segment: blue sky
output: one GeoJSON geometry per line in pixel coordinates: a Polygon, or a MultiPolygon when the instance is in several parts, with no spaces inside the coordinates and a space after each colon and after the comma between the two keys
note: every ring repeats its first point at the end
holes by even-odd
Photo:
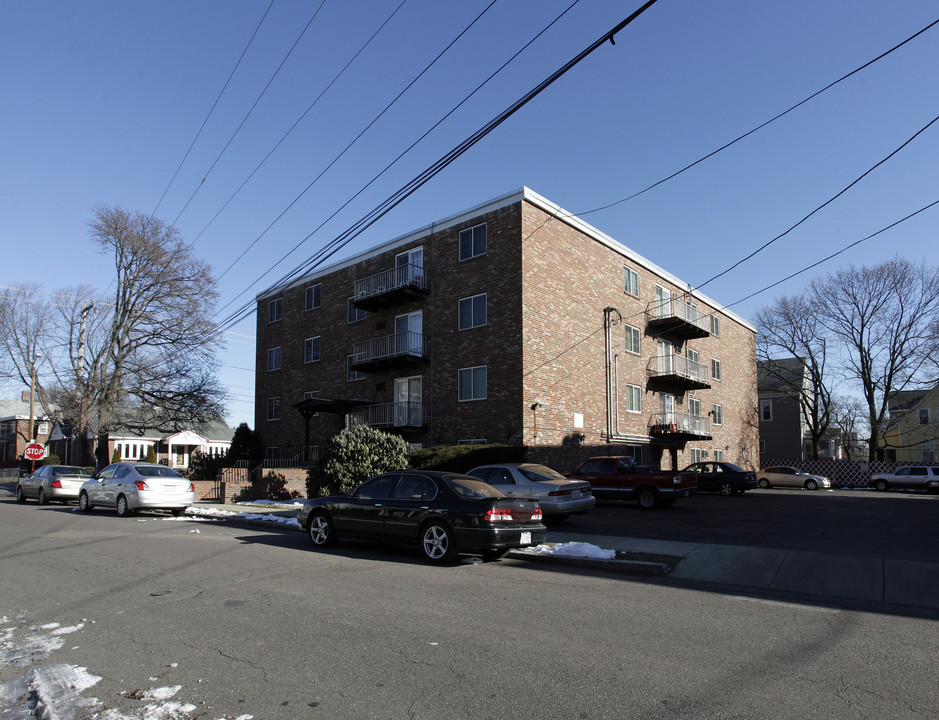
{"type": "MultiPolygon", "coordinates": [[[[572,0],[499,0],[306,192],[311,182],[491,1],[409,0],[381,0],[275,1],[172,185],[173,175],[263,16],[270,1],[56,2],[0,2],[4,107],[1,117],[0,228],[5,260],[0,285],[39,283],[50,292],[85,281],[104,290],[112,278],[110,259],[95,253],[86,227],[99,203],[157,215],[175,226],[220,275],[221,319],[328,242],[640,6],[640,1],[583,0],[374,184],[290,255],[292,249],[568,6],[572,0]],[[223,205],[295,123],[296,127],[223,211],[223,205]],[[329,83],[391,14],[389,22],[325,94],[329,83]],[[246,121],[245,117],[270,80],[270,85],[246,121]]],[[[783,2],[661,0],[462,157],[346,247],[340,256],[352,254],[524,185],[577,214],[624,199],[718,148],[889,49],[939,18],[933,0],[792,0],[783,2]]],[[[587,221],[693,285],[699,285],[795,224],[893,151],[939,114],[936,89],[939,26],[740,143],[633,200],[584,216],[587,221]]],[[[791,233],[703,290],[746,318],[781,294],[798,292],[808,280],[849,264],[875,264],[898,254],[936,264],[937,207],[767,293],[735,305],[742,298],[938,200],[938,122],[891,159],[791,233]]],[[[227,420],[253,424],[254,316],[228,333],[221,376],[231,395],[227,420]]]]}

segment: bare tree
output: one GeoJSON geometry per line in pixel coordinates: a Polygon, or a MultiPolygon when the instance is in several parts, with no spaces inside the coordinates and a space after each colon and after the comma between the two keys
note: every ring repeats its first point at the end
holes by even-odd
{"type": "Polygon", "coordinates": [[[868,414],[866,404],[856,397],[836,396],[832,399],[831,413],[832,417],[832,428],[837,431],[840,437],[845,459],[849,461],[860,459],[862,454],[866,456],[868,452],[866,448],[867,440],[861,440],[862,437],[869,437],[869,432],[867,428],[867,418],[868,414]]]}
{"type": "Polygon", "coordinates": [[[859,381],[861,396],[866,405],[869,425],[869,460],[875,459],[878,441],[888,409],[888,398],[891,393],[918,387],[935,380],[935,357],[939,344],[936,328],[939,321],[939,271],[924,264],[915,264],[904,258],[895,258],[876,266],[856,268],[852,266],[811,283],[808,295],[821,323],[843,348],[842,361],[847,374],[859,381]]]}
{"type": "Polygon", "coordinates": [[[780,382],[792,396],[798,397],[801,416],[810,434],[813,459],[819,459],[821,439],[828,433],[831,422],[831,391],[826,373],[827,347],[825,332],[805,296],[781,297],[774,305],[760,309],[756,315],[756,322],[759,329],[757,340],[757,353],[763,371],[780,382]],[[791,363],[779,362],[773,359],[783,354],[801,361],[803,372],[792,373],[791,363]]]}

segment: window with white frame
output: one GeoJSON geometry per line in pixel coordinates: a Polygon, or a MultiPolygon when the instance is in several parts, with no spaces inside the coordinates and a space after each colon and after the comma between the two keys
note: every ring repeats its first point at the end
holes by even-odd
{"type": "Polygon", "coordinates": [[[769,422],[773,420],[773,403],[772,399],[762,399],[760,402],[760,417],[761,421],[769,422]]]}
{"type": "Polygon", "coordinates": [[[688,414],[696,417],[700,417],[701,402],[696,398],[688,398],[688,414]]]}
{"type": "Polygon", "coordinates": [[[282,320],[282,298],[278,298],[269,302],[269,323],[273,323],[282,320]]]}
{"type": "Polygon", "coordinates": [[[459,329],[464,330],[484,326],[487,324],[487,294],[484,293],[465,298],[459,300],[458,306],[459,324],[459,329]]]}
{"type": "Polygon", "coordinates": [[[280,397],[275,396],[267,398],[267,420],[271,421],[280,419],[279,410],[280,412],[280,397]]]}
{"type": "Polygon", "coordinates": [[[354,360],[354,354],[349,354],[347,357],[347,381],[350,382],[365,379],[366,375],[364,372],[352,368],[352,364],[354,360]]]}
{"type": "Polygon", "coordinates": [[[36,432],[35,430],[36,435],[48,435],[50,430],[48,422],[41,422],[36,425],[36,432]]]}
{"type": "Polygon", "coordinates": [[[640,354],[641,348],[641,332],[639,328],[626,324],[625,327],[626,351],[635,354],[640,354]]]}
{"type": "Polygon", "coordinates": [[[485,399],[487,395],[487,365],[460,369],[458,372],[458,399],[461,401],[468,401],[485,399]]]}
{"type": "Polygon", "coordinates": [[[626,412],[641,413],[642,411],[642,387],[630,384],[626,384],[625,389],[626,412]]]}
{"type": "Polygon", "coordinates": [[[639,277],[636,271],[624,266],[623,270],[624,288],[625,293],[638,297],[639,295],[639,277]]]}
{"type": "Polygon", "coordinates": [[[720,319],[717,315],[713,314],[710,317],[710,334],[714,336],[720,336],[720,319]]]}
{"type": "Polygon", "coordinates": [[[281,347],[275,347],[268,350],[268,362],[267,367],[268,371],[275,371],[281,369],[281,347]]]}
{"type": "Polygon", "coordinates": [[[367,311],[356,306],[353,301],[353,297],[349,297],[347,301],[347,323],[350,324],[366,319],[367,315],[367,311]]]}
{"type": "Polygon", "coordinates": [[[697,448],[691,448],[690,450],[691,458],[691,462],[694,463],[701,462],[703,457],[702,449],[697,448]]]}
{"type": "Polygon", "coordinates": [[[918,411],[918,419],[919,425],[928,425],[930,420],[930,415],[929,408],[920,408],[918,411]]]}
{"type": "Polygon", "coordinates": [[[718,404],[714,404],[712,410],[712,425],[722,425],[723,420],[722,409],[722,405],[718,404]]]}
{"type": "Polygon", "coordinates": [[[759,451],[760,455],[765,454],[766,451],[765,440],[760,439],[758,443],[759,451]]]}
{"type": "Polygon", "coordinates": [[[721,361],[717,359],[712,358],[711,363],[712,379],[718,381],[722,380],[721,361]]]}
{"type": "Polygon", "coordinates": [[[305,293],[305,310],[312,310],[320,307],[321,303],[321,283],[318,283],[306,288],[305,293]]]}
{"type": "Polygon", "coordinates": [[[315,336],[304,340],[304,363],[310,363],[320,361],[320,336],[315,336]]]}
{"type": "Polygon", "coordinates": [[[487,223],[482,223],[473,227],[461,231],[459,235],[459,261],[466,260],[483,255],[487,253],[487,223]]]}
{"type": "Polygon", "coordinates": [[[935,462],[936,458],[935,445],[935,441],[925,441],[922,445],[922,462],[935,462]]]}
{"type": "Polygon", "coordinates": [[[721,449],[713,449],[713,459],[718,462],[724,461],[724,451],[721,449]]]}

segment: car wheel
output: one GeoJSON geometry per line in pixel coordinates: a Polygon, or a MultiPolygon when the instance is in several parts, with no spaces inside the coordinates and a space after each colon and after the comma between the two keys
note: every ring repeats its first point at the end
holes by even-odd
{"type": "Polygon", "coordinates": [[[88,496],[85,491],[81,491],[79,495],[78,502],[78,506],[81,511],[86,512],[90,512],[92,509],[92,505],[88,496]]]}
{"type": "Polygon", "coordinates": [[[886,491],[888,488],[888,484],[886,480],[882,479],[877,479],[873,484],[875,489],[879,491],[886,491]]]}
{"type": "Polygon", "coordinates": [[[119,516],[124,517],[130,516],[133,512],[130,508],[126,498],[123,494],[118,496],[116,504],[116,509],[119,516]]]}
{"type": "Polygon", "coordinates": [[[642,488],[637,495],[637,500],[640,507],[644,510],[650,510],[656,507],[658,503],[657,500],[657,494],[652,488],[642,488]]]}
{"type": "Polygon", "coordinates": [[[489,549],[482,551],[481,555],[485,561],[495,561],[501,559],[510,552],[510,548],[501,548],[499,549],[489,549]]]}
{"type": "Polygon", "coordinates": [[[764,489],[769,489],[771,486],[769,481],[765,478],[760,478],[758,482],[758,484],[759,488],[764,489]]]}
{"type": "Polygon", "coordinates": [[[440,521],[431,521],[421,530],[421,549],[426,560],[433,563],[441,564],[450,562],[456,557],[456,547],[452,531],[449,526],[440,521]]]}
{"type": "Polygon", "coordinates": [[[46,505],[48,503],[44,489],[40,488],[37,497],[37,501],[39,505],[46,505]]]}
{"type": "Polygon", "coordinates": [[[22,486],[17,486],[16,491],[16,502],[22,504],[26,502],[26,497],[21,487],[22,486]]]}
{"type": "Polygon", "coordinates": [[[724,496],[730,496],[734,494],[734,490],[733,485],[729,482],[722,482],[719,487],[719,493],[724,496]]]}
{"type": "Polygon", "coordinates": [[[333,523],[330,517],[327,513],[321,511],[313,514],[310,519],[308,525],[308,535],[312,544],[319,548],[330,548],[336,546],[337,538],[333,523]]]}
{"type": "Polygon", "coordinates": [[[805,484],[805,488],[808,490],[813,490],[813,491],[818,489],[818,482],[813,479],[808,479],[805,484]]]}

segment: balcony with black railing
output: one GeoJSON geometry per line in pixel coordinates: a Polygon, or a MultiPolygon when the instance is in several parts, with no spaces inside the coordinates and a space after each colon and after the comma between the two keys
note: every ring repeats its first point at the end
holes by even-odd
{"type": "Polygon", "coordinates": [[[351,369],[366,372],[376,372],[387,369],[419,364],[429,362],[429,338],[418,332],[401,332],[354,343],[352,358],[350,364],[351,369]]]}
{"type": "Polygon", "coordinates": [[[654,357],[650,360],[648,368],[650,382],[682,390],[706,389],[711,387],[710,380],[710,372],[708,366],[704,364],[681,355],[671,354],[654,357]]]}
{"type": "Polygon", "coordinates": [[[681,441],[692,440],[711,439],[711,419],[708,417],[675,412],[659,412],[652,415],[649,422],[649,431],[650,435],[659,439],[681,441]]]}
{"type": "Polygon", "coordinates": [[[426,427],[429,423],[429,405],[422,402],[408,401],[370,405],[357,408],[346,415],[346,424],[347,428],[363,425],[371,427],[418,428],[426,427]]]}
{"type": "Polygon", "coordinates": [[[426,297],[430,291],[429,283],[426,269],[422,265],[404,264],[361,279],[357,279],[354,284],[353,303],[356,307],[369,311],[377,311],[384,308],[396,306],[426,297]]]}
{"type": "Polygon", "coordinates": [[[702,338],[710,336],[710,315],[702,312],[693,304],[683,300],[670,297],[653,301],[647,308],[647,327],[657,334],[669,334],[682,339],[702,338]]]}

